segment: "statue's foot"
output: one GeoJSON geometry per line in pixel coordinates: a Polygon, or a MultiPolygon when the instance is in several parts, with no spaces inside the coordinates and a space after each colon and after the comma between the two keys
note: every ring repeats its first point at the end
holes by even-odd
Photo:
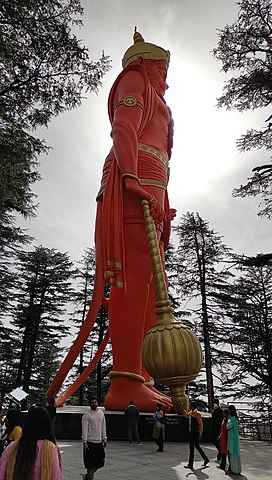
{"type": "Polygon", "coordinates": [[[165,394],[154,387],[154,385],[147,385],[149,389],[156,393],[158,395],[159,395],[162,400],[163,401],[167,401],[169,405],[170,408],[172,408],[172,402],[170,397],[165,394]]]}
{"type": "Polygon", "coordinates": [[[108,410],[122,411],[126,409],[130,401],[133,401],[140,411],[149,412],[154,412],[158,403],[160,403],[166,411],[171,410],[172,406],[171,400],[167,397],[151,389],[143,383],[132,378],[119,376],[121,377],[113,377],[111,384],[105,399],[105,405],[108,410]]]}

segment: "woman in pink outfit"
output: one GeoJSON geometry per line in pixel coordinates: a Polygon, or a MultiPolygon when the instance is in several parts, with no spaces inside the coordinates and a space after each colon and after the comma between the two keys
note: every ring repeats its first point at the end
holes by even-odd
{"type": "Polygon", "coordinates": [[[62,480],[62,471],[58,447],[56,445],[52,430],[50,418],[46,410],[41,407],[33,407],[29,410],[21,439],[13,442],[4,450],[0,460],[0,480],[62,480]]]}

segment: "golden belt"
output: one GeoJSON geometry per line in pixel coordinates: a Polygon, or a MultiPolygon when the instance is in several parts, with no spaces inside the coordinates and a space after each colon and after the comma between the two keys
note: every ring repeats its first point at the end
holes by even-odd
{"type": "MultiPolygon", "coordinates": [[[[153,146],[140,143],[138,145],[138,150],[146,153],[152,156],[157,159],[166,167],[167,171],[167,177],[169,176],[169,172],[168,165],[169,161],[168,154],[165,152],[160,151],[160,150],[153,146]]],[[[139,181],[141,185],[146,185],[155,186],[163,189],[167,189],[167,185],[168,181],[166,182],[160,180],[154,179],[150,179],[144,178],[146,179],[139,178],[139,181]]],[[[97,198],[97,200],[104,191],[105,185],[101,185],[100,189],[98,193],[97,198]]]]}
{"type": "Polygon", "coordinates": [[[165,152],[163,152],[158,149],[157,148],[150,145],[139,143],[138,146],[138,150],[149,154],[159,160],[167,167],[169,162],[168,154],[165,152]]]}
{"type": "Polygon", "coordinates": [[[144,185],[149,186],[153,186],[158,187],[165,190],[167,189],[167,183],[161,180],[145,178],[139,178],[139,183],[144,186],[144,185]]]}
{"type": "MultiPolygon", "coordinates": [[[[153,146],[140,143],[138,145],[138,150],[146,153],[160,161],[166,169],[167,173],[167,178],[168,176],[168,162],[169,164],[168,154],[165,152],[160,151],[160,150],[153,146]]],[[[166,190],[168,182],[161,181],[163,180],[144,178],[139,178],[139,180],[140,184],[144,186],[144,185],[155,186],[166,190]]]]}

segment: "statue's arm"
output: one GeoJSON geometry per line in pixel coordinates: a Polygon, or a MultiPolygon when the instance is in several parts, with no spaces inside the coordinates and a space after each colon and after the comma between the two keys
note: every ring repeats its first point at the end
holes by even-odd
{"type": "Polygon", "coordinates": [[[112,134],[114,152],[121,175],[125,177],[129,175],[137,177],[138,163],[138,132],[141,124],[144,106],[144,94],[145,86],[143,76],[137,71],[129,71],[120,81],[115,94],[114,103],[114,115],[112,127],[112,134]]]}
{"type": "Polygon", "coordinates": [[[138,134],[141,124],[145,106],[144,101],[145,83],[142,75],[137,71],[129,71],[120,81],[114,99],[114,116],[112,126],[112,131],[113,147],[117,163],[126,189],[131,191],[137,198],[151,200],[151,195],[142,188],[138,179],[138,134]]]}

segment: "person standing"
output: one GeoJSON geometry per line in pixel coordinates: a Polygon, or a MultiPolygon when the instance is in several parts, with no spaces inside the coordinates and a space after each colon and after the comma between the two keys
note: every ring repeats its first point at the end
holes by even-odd
{"type": "Polygon", "coordinates": [[[96,471],[104,466],[105,458],[105,447],[107,442],[105,417],[102,409],[98,407],[97,398],[93,397],[90,400],[90,411],[84,414],[82,418],[82,430],[83,452],[83,458],[85,467],[87,471],[85,478],[85,480],[92,480],[96,471]]]}
{"type": "Polygon", "coordinates": [[[129,443],[132,444],[133,442],[133,437],[135,436],[137,444],[141,444],[140,440],[138,424],[139,418],[139,411],[138,409],[132,400],[129,403],[128,407],[126,408],[125,413],[127,419],[128,435],[129,443]]]}
{"type": "Polygon", "coordinates": [[[194,459],[194,453],[195,447],[202,457],[204,461],[204,468],[210,462],[207,456],[200,446],[199,442],[203,431],[203,423],[202,418],[200,413],[196,407],[196,403],[192,401],[191,404],[191,409],[188,413],[189,427],[189,460],[188,464],[183,467],[193,469],[194,459]]]}
{"type": "Polygon", "coordinates": [[[227,425],[229,414],[229,413],[228,409],[224,409],[226,410],[223,410],[223,418],[220,431],[218,443],[221,456],[220,469],[225,470],[226,468],[226,462],[228,450],[228,436],[227,425]]]}
{"type": "Polygon", "coordinates": [[[222,423],[223,419],[223,411],[219,404],[219,400],[218,398],[214,398],[214,408],[212,414],[212,441],[213,443],[216,447],[218,452],[217,453],[217,461],[221,461],[221,454],[219,444],[219,437],[222,423]]]}
{"type": "Polygon", "coordinates": [[[229,417],[227,422],[228,442],[229,469],[228,472],[236,474],[240,474],[241,472],[240,445],[239,430],[239,424],[236,409],[234,405],[229,405],[228,409],[229,413],[229,417]]]}
{"type": "Polygon", "coordinates": [[[165,413],[163,409],[161,404],[158,404],[154,414],[153,417],[154,421],[153,434],[153,438],[158,446],[157,452],[162,452],[164,451],[165,431],[165,413]]]}

